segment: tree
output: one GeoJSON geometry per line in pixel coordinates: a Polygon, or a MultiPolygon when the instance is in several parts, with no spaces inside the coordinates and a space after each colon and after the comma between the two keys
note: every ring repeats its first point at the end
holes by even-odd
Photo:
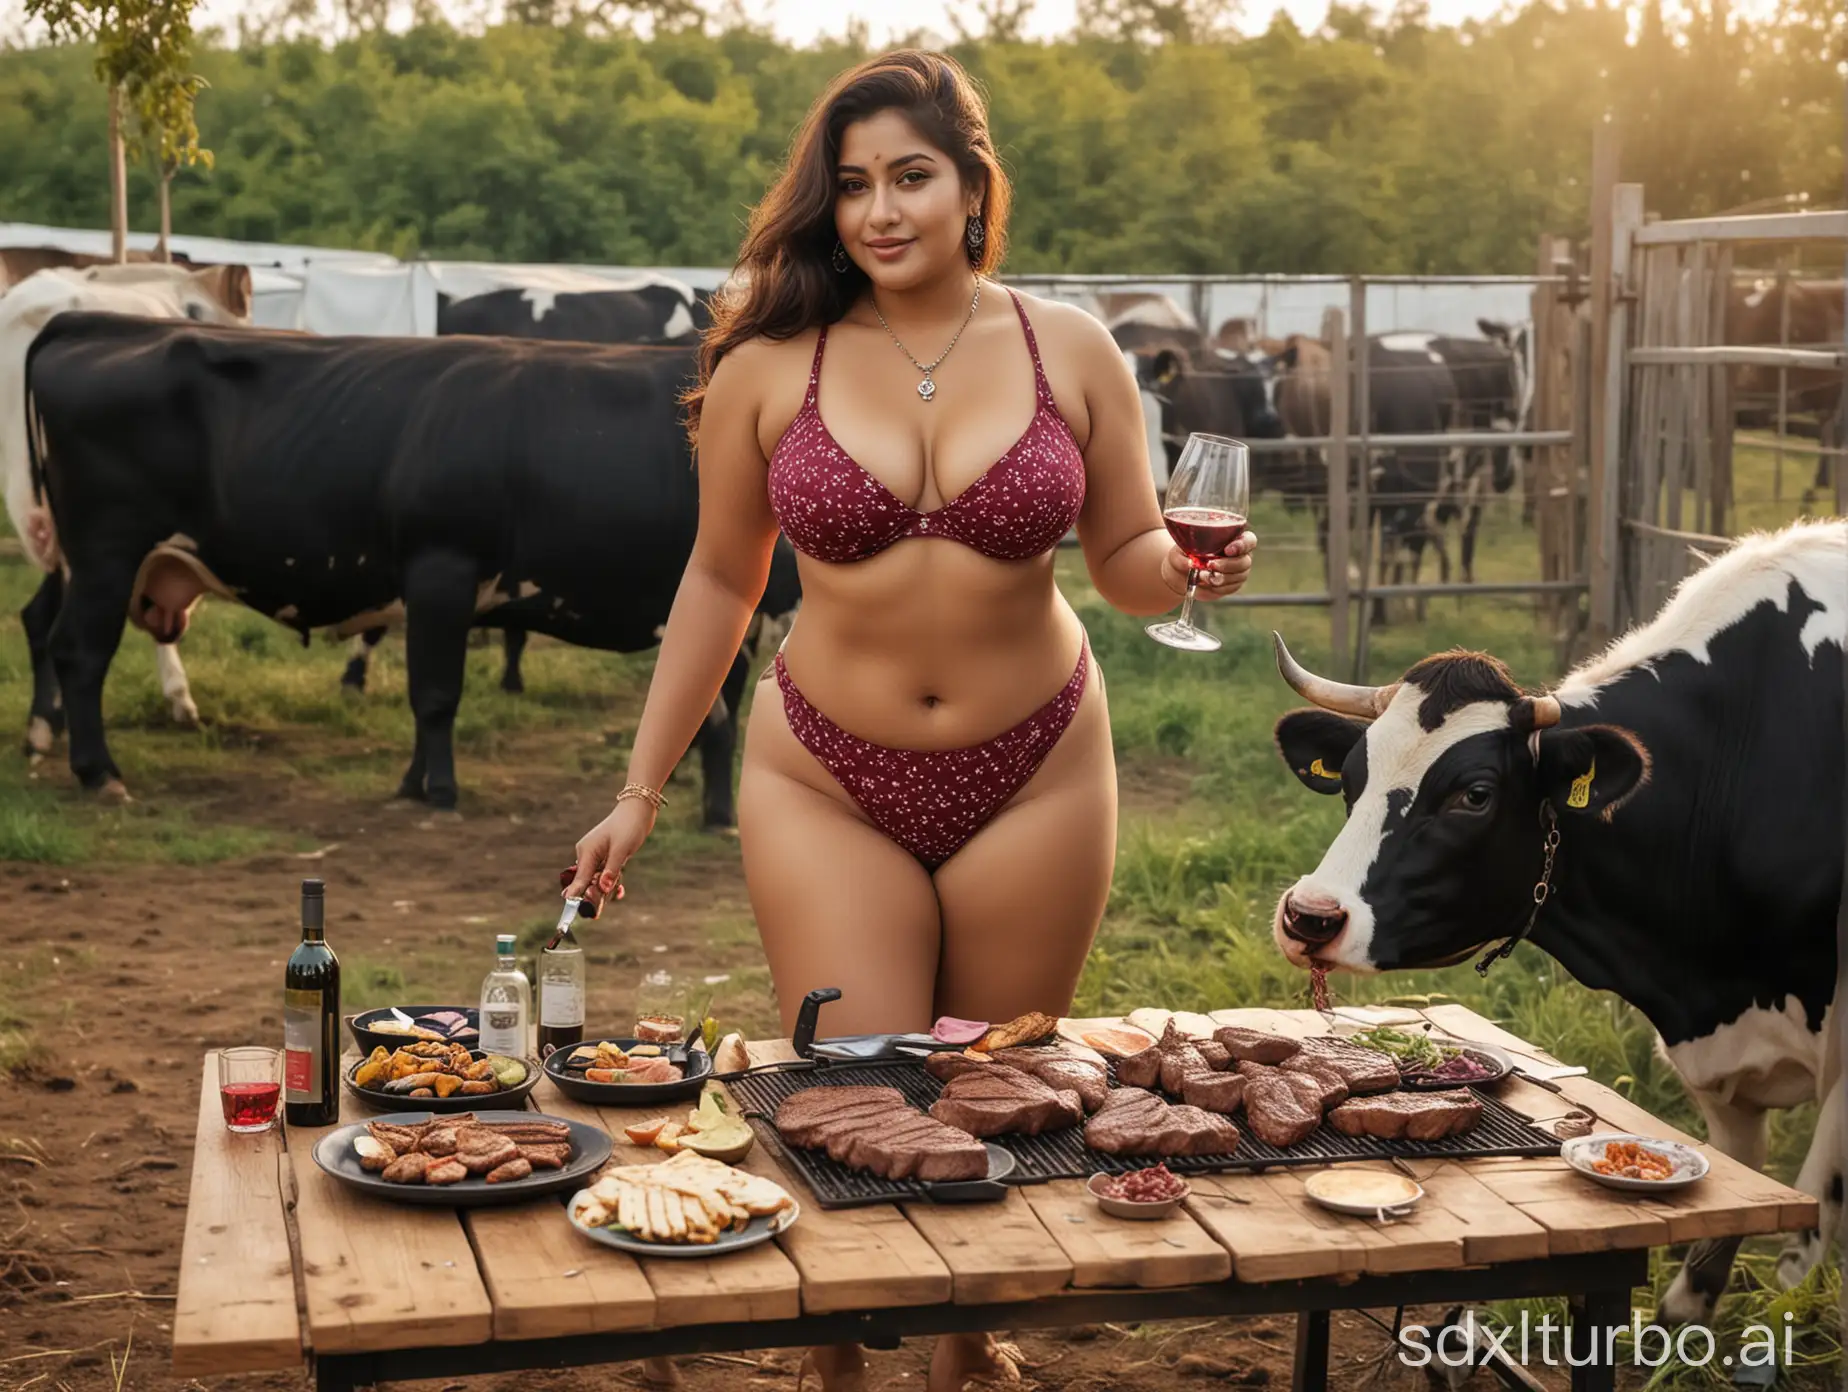
{"type": "Polygon", "coordinates": [[[165,258],[170,219],[168,188],[173,173],[182,165],[210,159],[210,152],[200,149],[194,115],[194,97],[204,81],[190,71],[193,36],[191,17],[195,0],[26,0],[27,16],[41,20],[55,38],[92,41],[96,50],[94,72],[108,93],[112,250],[118,263],[127,260],[126,119],[132,112],[137,121],[143,145],[152,149],[162,174],[162,253],[165,258]]]}

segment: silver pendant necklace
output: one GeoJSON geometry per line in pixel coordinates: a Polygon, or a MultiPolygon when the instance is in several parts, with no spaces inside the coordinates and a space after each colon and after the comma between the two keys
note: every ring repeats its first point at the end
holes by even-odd
{"type": "Polygon", "coordinates": [[[937,389],[933,379],[933,373],[947,357],[972,319],[979,304],[982,285],[978,275],[969,312],[943,352],[929,365],[918,362],[893,331],[878,308],[876,301],[872,303],[876,317],[899,349],[924,376],[917,388],[918,395],[925,403],[933,401],[937,389]]]}

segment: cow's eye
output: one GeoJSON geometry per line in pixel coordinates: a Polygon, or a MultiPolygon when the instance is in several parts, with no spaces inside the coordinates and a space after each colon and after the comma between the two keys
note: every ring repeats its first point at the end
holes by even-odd
{"type": "Polygon", "coordinates": [[[1479,813],[1487,809],[1493,797],[1493,786],[1485,781],[1470,785],[1453,795],[1450,800],[1450,807],[1457,810],[1479,813]]]}

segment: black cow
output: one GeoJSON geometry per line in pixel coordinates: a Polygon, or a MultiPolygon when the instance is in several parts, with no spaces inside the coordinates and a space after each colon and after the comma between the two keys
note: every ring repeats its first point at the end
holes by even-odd
{"type": "Polygon", "coordinates": [[[456,299],[439,295],[437,334],[516,337],[621,344],[677,343],[691,340],[710,319],[709,307],[684,287],[665,281],[626,288],[584,292],[555,292],[537,289],[503,289],[456,299]]]}
{"type": "MultiPolygon", "coordinates": [[[[1526,934],[1589,988],[1614,992],[1646,1015],[1722,1150],[1758,1168],[1765,1159],[1767,1109],[1822,1102],[1798,1186],[1821,1202],[1822,1226],[1787,1246],[1779,1278],[1793,1284],[1813,1266],[1841,1220],[1840,1090],[1837,1081],[1836,934],[1844,871],[1844,649],[1848,647],[1848,521],[1836,520],[1749,537],[1683,582],[1657,617],[1566,677],[1550,696],[1523,694],[1493,657],[1456,651],[1423,660],[1386,688],[1345,686],[1304,672],[1277,639],[1278,663],[1294,690],[1321,708],[1290,713],[1277,724],[1276,742],[1288,766],[1310,790],[1344,797],[1348,819],[1319,864],[1282,896],[1274,916],[1274,939],[1290,962],[1370,973],[1459,963],[1492,943],[1526,934]],[[1550,894],[1536,913],[1537,885],[1550,881],[1550,894]]],[[[1738,1238],[1696,1246],[1662,1308],[1674,1320],[1709,1316],[1739,1242],[1738,1238]]]]}
{"type": "MultiPolygon", "coordinates": [[[[1267,379],[1260,367],[1242,356],[1209,349],[1198,355],[1184,354],[1170,347],[1147,353],[1130,353],[1140,388],[1155,397],[1160,414],[1160,437],[1171,478],[1188,435],[1195,432],[1248,440],[1282,438],[1284,427],[1270,403],[1267,379]]],[[[1263,491],[1286,493],[1294,484],[1294,475],[1284,477],[1285,455],[1255,454],[1251,462],[1250,491],[1254,496],[1263,491]]]]}
{"type": "MultiPolygon", "coordinates": [[[[1449,559],[1440,530],[1447,517],[1443,484],[1447,450],[1439,445],[1373,449],[1369,478],[1371,517],[1379,520],[1381,541],[1378,565],[1380,583],[1403,581],[1408,562],[1413,582],[1417,580],[1427,544],[1436,550],[1442,579],[1449,580],[1449,559]]],[[[1432,434],[1448,430],[1456,414],[1456,385],[1447,365],[1422,348],[1394,347],[1389,334],[1369,339],[1369,427],[1371,435],[1432,434]]],[[[1328,346],[1316,340],[1294,335],[1274,361],[1280,374],[1275,395],[1287,432],[1307,439],[1334,435],[1330,389],[1331,365],[1328,346]]],[[[1322,451],[1305,449],[1296,455],[1279,456],[1305,494],[1315,500],[1318,542],[1327,557],[1326,466],[1322,451]]],[[[1385,623],[1385,605],[1375,601],[1374,622],[1385,623]]]]}
{"type": "MultiPolygon", "coordinates": [[[[480,339],[322,338],[75,312],[56,318],[34,343],[27,365],[35,482],[47,495],[70,569],[47,640],[70,731],[72,768],[85,788],[122,787],[104,738],[100,692],[127,615],[163,642],[178,637],[202,591],[221,593],[297,629],[365,630],[403,607],[416,748],[399,793],[448,809],[458,800],[452,739],[469,628],[515,626],[587,647],[629,652],[656,646],[694,540],[698,485],[675,404],[694,367],[692,347],[607,347],[480,339]]],[[[732,825],[731,756],[748,664],[740,652],[700,741],[707,774],[703,807],[708,825],[732,825]]],[[[793,592],[786,563],[776,599],[793,592]]]]}

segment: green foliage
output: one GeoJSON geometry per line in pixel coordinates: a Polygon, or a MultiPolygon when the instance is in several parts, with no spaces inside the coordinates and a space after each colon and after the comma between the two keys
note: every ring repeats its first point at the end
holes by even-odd
{"type": "MultiPolygon", "coordinates": [[[[1020,0],[975,6],[982,33],[951,46],[987,88],[1000,150],[1020,186],[1010,270],[1150,272],[1529,272],[1539,231],[1584,235],[1590,130],[1609,111],[1623,128],[1624,178],[1642,181],[1665,217],[1716,212],[1788,190],[1833,202],[1839,179],[1841,18],[1825,0],[1785,0],[1770,18],[1640,15],[1584,3],[1536,4],[1460,28],[1432,28],[1414,4],[1383,18],[1337,6],[1321,31],[1305,34],[1281,17],[1254,39],[1227,38],[1223,0],[1086,0],[1080,34],[1054,42],[1022,43],[1020,0]]],[[[157,48],[177,86],[155,82],[134,110],[174,136],[154,150],[165,170],[198,146],[183,116],[199,80],[198,119],[216,151],[217,169],[183,168],[173,182],[175,226],[191,233],[369,248],[409,255],[642,264],[730,264],[747,209],[760,195],[809,105],[833,75],[865,53],[859,40],[796,49],[741,23],[722,28],[681,4],[599,6],[536,0],[513,23],[474,34],[429,19],[404,33],[384,32],[349,3],[346,39],[272,38],[231,49],[213,36],[189,63],[179,27],[157,48]],[[638,38],[625,18],[646,9],[654,38],[638,38]]],[[[11,217],[63,225],[103,225],[108,205],[88,49],[68,44],[0,52],[0,178],[11,217]]],[[[184,24],[184,0],[31,0],[64,34],[99,34],[93,17],[136,6],[184,24]]],[[[136,170],[132,195],[138,225],[152,226],[152,170],[136,170]]]]}

